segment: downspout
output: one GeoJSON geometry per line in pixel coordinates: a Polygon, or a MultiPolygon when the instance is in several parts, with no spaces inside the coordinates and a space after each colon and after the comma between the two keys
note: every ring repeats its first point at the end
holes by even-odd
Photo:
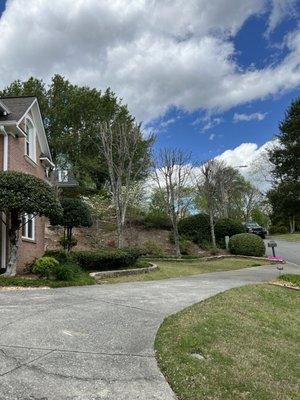
{"type": "MultiPolygon", "coordinates": [[[[2,233],[1,250],[1,258],[0,262],[1,264],[1,268],[5,268],[6,266],[6,233],[7,235],[6,228],[6,223],[5,225],[6,219],[6,215],[3,211],[2,214],[2,218],[3,222],[1,224],[2,233]]],[[[3,139],[3,171],[7,171],[8,169],[8,135],[3,125],[0,125],[0,129],[3,134],[4,138],[3,139]]]]}

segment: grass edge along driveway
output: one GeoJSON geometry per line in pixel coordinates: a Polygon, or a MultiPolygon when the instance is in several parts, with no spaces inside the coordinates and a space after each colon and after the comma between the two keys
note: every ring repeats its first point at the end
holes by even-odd
{"type": "Polygon", "coordinates": [[[299,292],[279,287],[265,285],[251,285],[227,291],[188,308],[165,319],[158,332],[155,343],[157,360],[160,368],[179,400],[238,400],[242,399],[253,400],[296,400],[300,390],[296,367],[298,362],[299,346],[300,299],[299,292]],[[204,356],[204,359],[198,359],[190,355],[195,353],[204,356]]]}
{"type": "Polygon", "coordinates": [[[267,261],[241,258],[223,258],[225,259],[206,261],[200,259],[196,260],[185,260],[177,261],[153,260],[153,263],[157,264],[159,268],[158,270],[150,273],[137,275],[119,276],[121,277],[107,278],[103,279],[103,283],[120,283],[127,282],[146,281],[176,278],[213,272],[227,271],[259,266],[267,264],[267,261]]]}

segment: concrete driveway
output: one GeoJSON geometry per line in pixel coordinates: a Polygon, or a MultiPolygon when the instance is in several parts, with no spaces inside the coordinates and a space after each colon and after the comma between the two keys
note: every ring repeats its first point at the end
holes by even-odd
{"type": "MultiPolygon", "coordinates": [[[[112,285],[68,288],[63,289],[10,292],[0,292],[0,398],[18,400],[98,400],[102,399],[117,400],[170,400],[174,398],[171,390],[157,367],[154,355],[153,344],[158,327],[166,316],[194,303],[230,288],[252,283],[268,281],[277,275],[276,267],[255,267],[237,271],[207,274],[180,279],[112,285]]],[[[299,273],[299,268],[293,265],[285,267],[286,271],[299,273]]]]}

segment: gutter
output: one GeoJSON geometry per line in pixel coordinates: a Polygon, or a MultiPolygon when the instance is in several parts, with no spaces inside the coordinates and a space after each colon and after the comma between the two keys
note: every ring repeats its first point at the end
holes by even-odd
{"type": "Polygon", "coordinates": [[[2,125],[0,125],[0,130],[3,134],[4,135],[3,150],[3,171],[7,171],[8,169],[8,134],[6,131],[4,126],[2,125]]]}

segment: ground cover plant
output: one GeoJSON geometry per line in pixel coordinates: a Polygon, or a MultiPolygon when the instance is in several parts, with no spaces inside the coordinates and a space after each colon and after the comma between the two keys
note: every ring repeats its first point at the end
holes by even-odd
{"type": "Polygon", "coordinates": [[[299,292],[269,285],[258,285],[234,289],[210,298],[166,319],[159,329],[155,344],[158,363],[167,380],[180,400],[198,400],[202,399],[225,400],[277,400],[298,398],[300,388],[297,369],[299,342],[300,299],[299,292]]]}

